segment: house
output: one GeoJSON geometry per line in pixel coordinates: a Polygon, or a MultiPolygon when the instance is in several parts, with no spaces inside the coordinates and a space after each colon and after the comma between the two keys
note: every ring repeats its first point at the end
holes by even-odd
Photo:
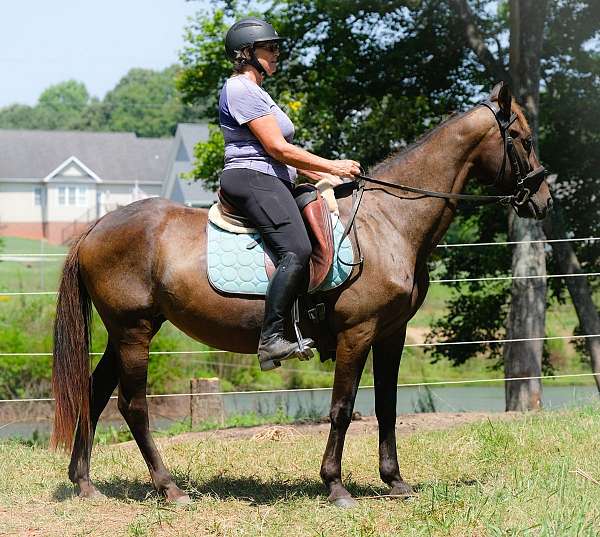
{"type": "Polygon", "coordinates": [[[192,169],[193,146],[208,135],[206,125],[179,124],[175,138],[162,139],[140,138],[131,133],[64,131],[0,130],[0,235],[37,239],[45,238],[51,243],[64,243],[107,212],[140,199],[162,195],[191,206],[208,206],[214,199],[214,194],[194,184],[190,186],[181,182],[180,175],[192,169]]]}
{"type": "Polygon", "coordinates": [[[201,181],[192,181],[186,178],[186,174],[191,171],[194,154],[194,148],[197,143],[208,139],[209,133],[207,124],[179,124],[175,136],[169,160],[168,173],[161,195],[166,198],[193,207],[210,207],[216,199],[214,192],[205,189],[201,181]]]}

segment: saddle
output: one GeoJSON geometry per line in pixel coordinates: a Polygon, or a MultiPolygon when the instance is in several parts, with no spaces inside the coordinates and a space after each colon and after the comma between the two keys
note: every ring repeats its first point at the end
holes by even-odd
{"type": "MultiPolygon", "coordinates": [[[[312,246],[312,252],[309,263],[309,275],[308,292],[312,292],[321,286],[330,272],[333,263],[335,249],[331,217],[331,213],[339,213],[332,185],[324,180],[315,185],[309,184],[302,184],[295,188],[295,199],[305,224],[312,246]]],[[[208,218],[213,224],[227,231],[238,234],[251,234],[257,232],[250,221],[228,200],[226,194],[218,189],[218,202],[210,208],[208,218]]],[[[267,277],[271,279],[275,271],[274,256],[263,243],[265,266],[267,277]]]]}

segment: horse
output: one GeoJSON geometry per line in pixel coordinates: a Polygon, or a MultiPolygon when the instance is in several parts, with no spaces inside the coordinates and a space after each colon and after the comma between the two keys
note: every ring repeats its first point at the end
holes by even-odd
{"type": "MultiPolygon", "coordinates": [[[[54,332],[53,387],[56,403],[51,446],[72,449],[68,475],[81,497],[101,496],[89,476],[93,438],[97,422],[113,391],[118,385],[118,406],[147,464],[154,487],[170,502],[187,503],[191,498],[179,488],[165,466],[150,433],[146,395],[149,344],[166,319],[189,336],[216,348],[238,353],[256,353],[265,301],[260,297],[226,295],[211,288],[206,273],[206,242],[207,210],[186,207],[160,198],[149,198],[107,213],[76,240],[67,255],[60,283],[54,332]],[[92,302],[108,331],[108,343],[101,359],[90,377],[89,331],[92,302]]],[[[426,259],[447,231],[456,210],[458,200],[405,194],[392,187],[404,184],[453,194],[460,193],[470,177],[506,193],[515,193],[524,183],[516,168],[529,172],[542,169],[531,143],[531,131],[524,115],[507,86],[499,83],[490,94],[487,106],[476,106],[445,121],[409,148],[396,153],[371,169],[371,175],[389,185],[368,189],[354,223],[361,239],[364,263],[354,269],[349,282],[323,296],[328,310],[327,327],[335,336],[335,369],[330,414],[330,431],[319,473],[333,504],[344,508],[356,503],[341,481],[341,464],[344,442],[364,364],[372,348],[375,391],[375,408],[379,429],[379,470],[381,479],[390,487],[390,495],[402,497],[412,494],[412,488],[400,475],[395,436],[397,379],[407,324],[424,301],[429,281],[426,259]],[[507,138],[511,138],[511,150],[507,156],[507,138]]],[[[542,219],[553,202],[543,175],[513,206],[520,217],[542,219]]],[[[340,199],[341,219],[348,219],[351,212],[350,199],[340,199]]]]}

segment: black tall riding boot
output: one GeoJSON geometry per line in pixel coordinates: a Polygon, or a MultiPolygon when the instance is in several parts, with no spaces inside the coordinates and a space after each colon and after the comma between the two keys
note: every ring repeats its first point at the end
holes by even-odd
{"type": "MultiPolygon", "coordinates": [[[[287,340],[284,335],[284,320],[300,290],[304,275],[304,267],[299,261],[297,255],[290,252],[283,257],[276,270],[269,284],[266,295],[265,314],[258,349],[258,356],[261,368],[264,371],[280,367],[281,361],[295,357],[300,353],[298,343],[287,340]]],[[[307,350],[307,356],[313,356],[309,348],[314,346],[313,340],[309,338],[303,338],[303,345],[307,350]]]]}

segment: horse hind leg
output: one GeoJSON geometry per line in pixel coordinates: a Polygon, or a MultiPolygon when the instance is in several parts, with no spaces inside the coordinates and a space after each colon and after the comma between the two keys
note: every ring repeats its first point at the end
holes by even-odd
{"type": "Polygon", "coordinates": [[[395,430],[396,419],[397,385],[399,366],[406,333],[406,326],[401,332],[383,341],[373,345],[373,366],[375,389],[375,409],[379,427],[379,469],[381,479],[391,487],[390,495],[401,497],[406,497],[414,494],[412,488],[403,479],[400,474],[397,453],[395,430]]]}
{"type": "Polygon", "coordinates": [[[146,393],[149,343],[157,328],[150,331],[137,327],[122,334],[120,340],[117,344],[119,368],[119,384],[118,407],[128,425],[148,467],[153,484],[157,491],[165,496],[168,501],[179,503],[188,503],[191,498],[177,486],[172,476],[166,468],[150,433],[146,393]]]}
{"type": "Polygon", "coordinates": [[[91,433],[89,438],[83,438],[79,425],[76,432],[69,469],[69,477],[78,489],[79,497],[96,498],[103,496],[92,483],[89,476],[91,454],[94,435],[99,418],[118,382],[118,376],[116,358],[116,354],[109,343],[101,359],[97,365],[92,375],[91,388],[91,400],[90,411],[91,433]]]}

